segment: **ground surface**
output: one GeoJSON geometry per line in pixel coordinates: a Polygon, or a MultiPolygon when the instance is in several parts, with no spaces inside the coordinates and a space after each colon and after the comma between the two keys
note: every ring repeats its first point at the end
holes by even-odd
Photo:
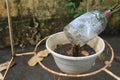
{"type": "MultiPolygon", "coordinates": [[[[15,60],[16,65],[13,65],[15,66],[11,68],[8,73],[5,80],[53,80],[53,75],[49,73],[43,69],[42,70],[41,66],[37,65],[33,67],[28,66],[27,61],[33,56],[32,55],[28,56],[16,57],[15,60]]],[[[84,78],[80,79],[82,78],[62,78],[62,80],[116,80],[110,76],[107,73],[103,72],[102,72],[94,76],[84,78]]],[[[109,37],[103,36],[103,39],[107,40],[111,45],[113,47],[115,54],[115,55],[119,55],[120,57],[120,37],[112,36],[109,37]]],[[[4,62],[10,59],[10,48],[4,48],[6,49],[1,49],[0,52],[0,63],[4,62]]],[[[111,71],[117,75],[120,76],[120,62],[118,62],[114,61],[112,65],[109,69],[111,71]]],[[[47,58],[44,60],[44,64],[45,62],[46,66],[50,66],[49,67],[58,71],[58,68],[56,67],[54,62],[52,56],[49,56],[49,58],[47,58]]],[[[34,47],[32,46],[28,46],[30,47],[27,47],[23,49],[21,48],[17,48],[16,46],[15,51],[18,52],[26,52],[33,51],[34,47]]],[[[96,66],[100,67],[99,64],[96,66]]]]}

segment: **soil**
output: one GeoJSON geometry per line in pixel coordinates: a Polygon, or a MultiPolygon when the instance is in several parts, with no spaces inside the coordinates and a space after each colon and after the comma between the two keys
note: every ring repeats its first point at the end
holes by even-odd
{"type": "Polygon", "coordinates": [[[86,43],[85,45],[81,47],[78,45],[74,45],[70,43],[66,43],[68,44],[58,44],[55,50],[55,52],[56,52],[63,55],[77,57],[84,56],[88,56],[96,53],[95,50],[88,45],[86,43]]]}

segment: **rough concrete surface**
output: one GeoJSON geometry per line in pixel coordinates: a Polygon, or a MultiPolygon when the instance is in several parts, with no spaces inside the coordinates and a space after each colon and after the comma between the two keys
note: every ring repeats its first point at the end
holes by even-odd
{"type": "MultiPolygon", "coordinates": [[[[26,56],[16,57],[15,60],[15,65],[11,68],[10,69],[5,79],[6,80],[52,80],[54,79],[52,74],[48,72],[43,69],[42,69],[40,65],[37,65],[33,67],[28,66],[27,61],[34,55],[29,55],[31,56],[26,56]]],[[[117,80],[115,79],[106,73],[104,72],[100,72],[102,73],[96,74],[96,75],[83,78],[68,78],[62,77],[62,79],[60,80],[117,80]]],[[[106,40],[110,43],[114,50],[115,54],[116,55],[120,56],[120,37],[112,36],[103,36],[102,38],[106,40]]],[[[8,60],[10,60],[11,55],[10,57],[11,51],[9,47],[8,48],[2,49],[0,49],[0,63],[2,63],[8,60]]],[[[59,71],[59,70],[56,66],[54,61],[51,55],[48,56],[48,57],[44,59],[43,63],[48,67],[51,69],[53,69],[57,71],[59,71]]],[[[108,69],[118,76],[120,76],[120,62],[116,62],[114,59],[112,66],[109,68],[108,69]]],[[[34,50],[34,46],[28,46],[23,49],[19,47],[15,47],[15,51],[16,53],[27,52],[32,51],[34,50]]],[[[100,66],[104,66],[100,64],[103,64],[99,62],[94,66],[100,68],[100,66]]],[[[43,46],[38,49],[41,50],[39,49],[44,49],[44,48],[43,46]]],[[[2,73],[4,73],[3,71],[2,73]]]]}

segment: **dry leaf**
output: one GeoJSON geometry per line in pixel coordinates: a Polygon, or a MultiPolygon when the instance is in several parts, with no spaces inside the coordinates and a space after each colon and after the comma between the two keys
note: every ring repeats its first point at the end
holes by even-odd
{"type": "Polygon", "coordinates": [[[33,56],[28,62],[29,66],[35,66],[37,63],[38,62],[43,60],[43,58],[41,57],[33,56]]]}
{"type": "Polygon", "coordinates": [[[38,61],[42,61],[43,59],[43,57],[47,57],[49,53],[47,49],[44,50],[39,52],[38,52],[37,56],[33,56],[28,62],[29,66],[35,66],[36,65],[38,61]]]}
{"type": "Polygon", "coordinates": [[[0,75],[0,80],[3,80],[3,76],[1,72],[0,75]]]}
{"type": "Polygon", "coordinates": [[[81,51],[81,54],[85,56],[89,56],[89,54],[86,50],[82,50],[84,51],[81,51]]]}
{"type": "Polygon", "coordinates": [[[47,49],[46,49],[42,51],[39,51],[37,55],[39,57],[47,57],[49,53],[47,49]]]}
{"type": "Polygon", "coordinates": [[[71,49],[67,51],[67,54],[71,56],[73,55],[73,49],[71,49]]]}
{"type": "Polygon", "coordinates": [[[105,60],[103,59],[105,58],[101,55],[97,57],[99,58],[98,59],[101,61],[105,60]]]}
{"type": "MultiPolygon", "coordinates": [[[[0,71],[2,71],[6,69],[7,69],[8,64],[9,66],[9,61],[6,62],[1,64],[0,65],[0,71]]],[[[14,63],[12,63],[11,65],[12,67],[14,63]]]]}
{"type": "Polygon", "coordinates": [[[6,62],[1,64],[0,65],[0,71],[2,71],[6,69],[9,64],[9,61],[6,62]]]}

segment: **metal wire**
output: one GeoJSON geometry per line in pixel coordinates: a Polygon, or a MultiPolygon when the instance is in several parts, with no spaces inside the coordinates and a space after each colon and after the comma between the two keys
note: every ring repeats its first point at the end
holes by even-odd
{"type": "Polygon", "coordinates": [[[9,5],[9,1],[7,0],[5,0],[7,9],[8,21],[9,33],[11,46],[12,57],[8,66],[7,67],[6,71],[5,72],[2,80],[4,80],[8,72],[8,70],[9,70],[12,63],[13,62],[15,53],[14,54],[14,49],[13,44],[14,46],[13,41],[12,26],[11,19],[11,18],[9,5]]]}
{"type": "MultiPolygon", "coordinates": [[[[109,48],[111,52],[111,56],[112,55],[110,60],[109,63],[110,64],[107,64],[103,67],[93,72],[83,74],[79,74],[73,75],[75,74],[69,74],[60,72],[56,72],[56,71],[50,69],[43,64],[41,63],[43,62],[38,61],[40,62],[38,62],[41,67],[47,71],[53,74],[53,75],[57,75],[63,77],[82,77],[91,76],[96,74],[102,71],[105,71],[106,68],[110,66],[113,61],[114,57],[114,52],[112,48],[108,42],[106,40],[105,42],[109,48]]],[[[36,51],[38,46],[45,40],[49,37],[47,37],[43,39],[39,42],[38,42],[37,46],[36,46],[34,51],[36,56],[36,51]]],[[[114,76],[114,75],[113,74],[113,76],[114,76]]]]}
{"type": "Polygon", "coordinates": [[[10,68],[14,60],[14,57],[12,57],[9,63],[9,65],[8,65],[4,75],[2,80],[4,80],[8,72],[8,71],[10,68]]]}
{"type": "Polygon", "coordinates": [[[12,56],[16,55],[14,53],[14,45],[13,47],[14,43],[13,45],[13,40],[12,27],[11,15],[10,14],[9,1],[8,0],[4,0],[6,1],[7,13],[8,17],[8,21],[9,33],[10,38],[11,48],[12,56]]]}
{"type": "MultiPolygon", "coordinates": [[[[104,67],[96,71],[90,73],[82,74],[78,74],[76,75],[63,73],[54,71],[48,68],[39,61],[39,65],[46,70],[51,73],[55,75],[61,76],[62,78],[62,76],[67,77],[84,77],[94,75],[102,71],[104,71],[111,75],[112,76],[117,79],[120,79],[119,77],[113,74],[113,73],[106,69],[106,68],[110,66],[109,65],[111,65],[112,62],[114,57],[114,53],[112,47],[109,45],[110,44],[105,41],[109,47],[111,51],[112,55],[111,60],[110,58],[109,64],[106,64],[104,67]]],[[[9,31],[10,41],[11,47],[12,57],[10,61],[9,66],[8,65],[6,72],[5,70],[4,79],[5,77],[6,76],[9,69],[14,59],[15,54],[14,51],[13,35],[12,32],[12,24],[10,12],[9,4],[9,0],[5,0],[6,2],[7,11],[8,19],[8,23],[9,31]]],[[[35,56],[36,55],[36,51],[38,46],[39,46],[41,42],[47,39],[49,37],[46,37],[40,41],[36,46],[33,52],[33,53],[27,53],[19,55],[20,54],[15,55],[18,56],[29,55],[34,53],[35,56]]],[[[113,10],[112,14],[113,13],[119,10],[120,8],[119,6],[114,10],[113,10]]]]}

